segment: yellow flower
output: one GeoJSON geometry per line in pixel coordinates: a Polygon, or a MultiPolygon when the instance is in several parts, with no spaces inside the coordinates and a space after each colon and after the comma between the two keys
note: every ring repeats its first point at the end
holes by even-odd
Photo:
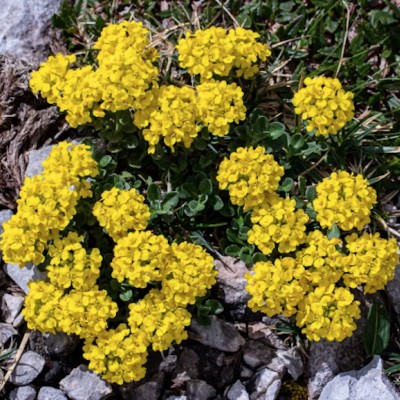
{"type": "Polygon", "coordinates": [[[100,274],[100,267],[103,259],[98,248],[92,248],[89,253],[83,248],[82,244],[83,236],[79,236],[74,232],[69,232],[64,239],[56,238],[49,247],[50,263],[47,267],[48,277],[51,283],[58,288],[63,289],[67,289],[72,286],[75,289],[84,291],[89,290],[94,287],[100,274]]]}
{"type": "Polygon", "coordinates": [[[266,154],[264,147],[260,146],[256,148],[239,148],[222,161],[219,167],[217,177],[220,189],[228,189],[232,203],[238,205],[243,206],[245,211],[258,206],[263,203],[265,196],[275,191],[278,187],[280,179],[284,173],[284,168],[277,163],[272,155],[266,154]]]}
{"type": "Polygon", "coordinates": [[[277,314],[282,314],[288,317],[292,315],[297,311],[296,307],[306,294],[308,289],[308,283],[304,276],[304,267],[293,258],[289,257],[275,259],[273,263],[270,261],[255,263],[252,272],[245,275],[247,282],[246,291],[252,296],[248,303],[248,307],[256,312],[260,311],[271,317],[277,314]]]}
{"type": "Polygon", "coordinates": [[[203,83],[197,86],[198,101],[197,105],[199,112],[199,121],[208,128],[213,135],[222,137],[228,134],[230,125],[233,121],[237,124],[241,121],[245,120],[246,116],[246,108],[243,102],[243,92],[241,88],[234,83],[228,84],[224,81],[216,81],[212,80],[203,83]]]}
{"type": "Polygon", "coordinates": [[[202,297],[215,283],[216,272],[214,269],[213,258],[200,246],[185,242],[178,244],[174,242],[171,246],[171,257],[168,264],[165,267],[164,278],[162,284],[162,292],[165,297],[177,306],[185,307],[189,304],[194,304],[197,297],[202,297]]]}
{"type": "Polygon", "coordinates": [[[299,327],[302,327],[302,332],[306,335],[309,340],[318,341],[323,338],[332,341],[343,341],[346,337],[350,337],[357,327],[354,320],[358,319],[361,315],[359,305],[359,301],[354,301],[354,296],[348,288],[337,287],[333,284],[318,287],[312,292],[307,295],[299,304],[299,311],[296,316],[296,322],[299,327]]]}
{"type": "Polygon", "coordinates": [[[316,136],[326,136],[330,134],[336,134],[348,122],[352,119],[354,114],[353,93],[344,91],[341,84],[337,78],[317,77],[313,78],[307,77],[304,81],[305,87],[299,90],[294,96],[292,102],[295,107],[295,113],[300,115],[303,120],[307,121],[306,129],[310,132],[315,130],[316,136]]]}
{"type": "Polygon", "coordinates": [[[343,268],[344,272],[343,279],[345,284],[351,288],[355,288],[361,284],[365,284],[364,293],[373,293],[384,288],[387,282],[394,278],[395,269],[399,262],[399,258],[398,254],[399,248],[395,239],[393,238],[387,240],[380,237],[379,233],[373,234],[364,233],[361,237],[354,233],[346,237],[346,247],[349,253],[344,259],[343,268]]]}
{"type": "Polygon", "coordinates": [[[246,79],[251,78],[254,74],[258,72],[258,60],[264,61],[271,53],[266,44],[258,43],[259,34],[252,31],[240,27],[227,31],[223,28],[219,27],[212,27],[202,30],[198,30],[193,34],[187,32],[185,38],[178,41],[177,48],[179,55],[178,59],[181,67],[186,68],[191,75],[200,75],[202,79],[211,79],[214,74],[220,76],[228,76],[234,68],[237,76],[242,76],[246,79]]]}
{"type": "Polygon", "coordinates": [[[150,216],[150,212],[149,208],[144,202],[144,197],[138,193],[135,189],[128,190],[122,190],[117,188],[113,188],[103,192],[101,196],[101,200],[95,203],[92,212],[99,222],[100,226],[104,227],[113,240],[117,241],[126,235],[129,230],[143,230],[147,227],[150,216]]]}
{"type": "Polygon", "coordinates": [[[335,224],[340,228],[347,231],[356,228],[361,231],[364,226],[370,222],[370,213],[373,206],[377,201],[377,196],[375,190],[371,187],[366,179],[361,175],[354,175],[344,171],[339,171],[331,174],[329,178],[325,178],[316,186],[317,197],[313,202],[313,208],[317,214],[316,218],[323,228],[330,228],[335,224]]]}
{"type": "Polygon", "coordinates": [[[174,146],[182,142],[185,147],[189,148],[200,129],[200,126],[196,124],[198,118],[197,103],[196,95],[194,89],[187,87],[177,87],[170,85],[153,89],[150,95],[153,100],[148,102],[148,106],[144,106],[135,112],[134,121],[135,125],[141,128],[145,128],[142,133],[144,138],[149,144],[148,153],[155,153],[155,147],[163,137],[164,144],[174,151],[174,146]]]}
{"type": "Polygon", "coordinates": [[[89,361],[89,368],[95,372],[102,375],[102,378],[110,382],[121,385],[126,382],[139,381],[145,376],[146,372],[144,365],[146,363],[148,354],[147,349],[149,343],[144,332],[139,330],[133,333],[131,333],[129,328],[125,324],[121,324],[115,329],[107,330],[103,332],[95,339],[86,340],[83,349],[83,357],[89,361]]]}
{"type": "Polygon", "coordinates": [[[145,288],[150,281],[161,281],[164,273],[165,266],[169,262],[170,256],[170,248],[167,239],[160,235],[155,235],[149,231],[137,231],[129,233],[117,242],[114,248],[114,257],[110,265],[113,269],[112,276],[120,282],[127,280],[129,284],[137,288],[145,288]]]}
{"type": "Polygon", "coordinates": [[[294,199],[280,197],[277,193],[272,193],[265,196],[263,203],[253,209],[251,215],[252,227],[248,232],[248,243],[254,244],[266,255],[270,255],[277,243],[279,254],[288,253],[295,250],[298,246],[306,241],[306,223],[310,220],[306,213],[301,209],[295,210],[296,203],[294,199]]]}

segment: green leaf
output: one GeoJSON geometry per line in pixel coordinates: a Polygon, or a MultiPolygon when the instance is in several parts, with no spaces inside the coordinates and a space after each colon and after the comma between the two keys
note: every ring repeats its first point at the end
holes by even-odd
{"type": "Polygon", "coordinates": [[[213,190],[213,186],[211,180],[206,178],[207,179],[204,179],[200,182],[199,189],[202,194],[211,195],[213,190]]]}
{"type": "Polygon", "coordinates": [[[281,191],[282,189],[285,193],[289,193],[292,190],[294,182],[292,178],[288,177],[286,177],[283,181],[281,185],[281,191]]]}
{"type": "Polygon", "coordinates": [[[282,123],[278,122],[274,122],[269,125],[268,130],[272,139],[276,139],[283,135],[285,132],[285,127],[282,123]]]}
{"type": "Polygon", "coordinates": [[[214,210],[217,211],[221,210],[223,208],[224,204],[220,196],[216,195],[211,198],[211,203],[214,210]]]}
{"type": "Polygon", "coordinates": [[[214,299],[208,299],[204,304],[207,308],[209,312],[209,313],[218,315],[224,311],[224,308],[220,302],[214,299]]]}
{"type": "Polygon", "coordinates": [[[120,293],[119,297],[122,301],[127,302],[129,302],[132,298],[133,294],[132,290],[128,289],[130,290],[123,291],[125,292],[120,293]]]}
{"type": "Polygon", "coordinates": [[[397,21],[393,16],[392,14],[386,11],[382,10],[371,10],[369,14],[370,16],[370,21],[372,26],[377,27],[378,23],[380,23],[383,25],[388,25],[394,23],[398,22],[397,21]]]}
{"type": "Polygon", "coordinates": [[[105,155],[100,159],[99,163],[98,163],[101,168],[104,168],[111,163],[113,159],[112,158],[110,155],[105,155]]]}
{"type": "Polygon", "coordinates": [[[328,239],[336,238],[340,238],[341,234],[340,230],[336,224],[332,224],[334,225],[329,229],[327,231],[327,235],[328,239]]]}
{"type": "Polygon", "coordinates": [[[161,198],[161,191],[157,184],[151,183],[148,187],[147,193],[147,197],[150,202],[152,202],[159,201],[161,198]]]}
{"type": "Polygon", "coordinates": [[[311,203],[314,201],[317,196],[316,190],[315,186],[308,186],[305,192],[306,199],[311,203]]]}
{"type": "Polygon", "coordinates": [[[390,322],[385,306],[381,303],[375,300],[372,304],[368,314],[367,321],[364,334],[364,345],[367,355],[382,354],[387,347],[389,342],[390,334],[390,322]]]}
{"type": "Polygon", "coordinates": [[[299,134],[301,133],[297,133],[291,137],[290,141],[290,145],[294,147],[297,151],[298,150],[302,149],[305,143],[303,135],[299,134]]]}
{"type": "Polygon", "coordinates": [[[177,191],[173,191],[166,193],[163,198],[161,204],[163,210],[165,211],[169,211],[175,207],[176,207],[179,201],[179,195],[177,191]]]}
{"type": "Polygon", "coordinates": [[[232,245],[227,246],[225,249],[225,254],[229,256],[235,257],[239,256],[240,252],[241,252],[241,248],[237,245],[232,244],[232,245]]]}

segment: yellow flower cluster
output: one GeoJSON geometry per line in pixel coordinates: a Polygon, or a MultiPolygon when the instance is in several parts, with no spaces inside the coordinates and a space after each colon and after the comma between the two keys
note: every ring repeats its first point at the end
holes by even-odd
{"type": "Polygon", "coordinates": [[[192,143],[194,138],[197,137],[200,127],[195,123],[198,121],[197,102],[196,94],[194,89],[187,87],[177,87],[170,85],[153,89],[149,94],[152,100],[147,107],[143,107],[136,112],[134,116],[134,122],[137,127],[141,128],[145,128],[142,133],[144,138],[149,144],[148,153],[154,153],[155,147],[163,136],[165,145],[169,147],[174,151],[174,145],[183,141],[185,148],[189,148],[192,143]]]}
{"type": "Polygon", "coordinates": [[[254,265],[252,273],[245,274],[248,283],[246,289],[252,297],[248,302],[248,306],[254,311],[260,311],[271,317],[278,314],[282,314],[288,318],[297,312],[297,305],[301,302],[308,290],[309,284],[304,276],[305,268],[293,258],[289,257],[275,259],[274,264],[270,261],[262,262],[258,262],[254,265]]]}
{"type": "Polygon", "coordinates": [[[199,246],[185,242],[179,244],[175,243],[171,244],[171,257],[166,267],[162,287],[162,291],[167,301],[171,301],[178,306],[185,307],[189,304],[194,304],[197,298],[205,295],[207,290],[214,285],[216,272],[212,270],[213,258],[208,254],[199,246]]]}
{"type": "Polygon", "coordinates": [[[44,261],[43,253],[47,247],[47,242],[58,237],[60,231],[65,228],[76,213],[75,207],[79,198],[91,196],[90,185],[84,178],[98,175],[97,165],[91,156],[88,146],[84,145],[73,145],[63,142],[53,148],[48,158],[43,164],[44,169],[41,175],[26,179],[20,193],[20,197],[17,201],[18,211],[12,218],[3,225],[4,230],[0,244],[5,262],[18,264],[22,267],[29,262],[39,264],[44,261]]]}
{"type": "Polygon", "coordinates": [[[42,281],[30,281],[28,284],[29,292],[25,299],[24,308],[22,312],[27,323],[29,329],[37,330],[43,332],[48,332],[54,334],[59,330],[59,319],[60,315],[59,308],[59,303],[64,294],[64,290],[48,282],[42,281]]]}
{"type": "Polygon", "coordinates": [[[352,119],[354,114],[353,93],[344,91],[340,82],[337,78],[318,77],[314,78],[307,77],[304,81],[305,87],[299,90],[294,96],[292,102],[295,107],[295,113],[300,114],[302,119],[307,121],[306,129],[310,132],[315,130],[316,136],[327,136],[330,134],[336,134],[348,122],[352,119]]]}
{"type": "Polygon", "coordinates": [[[251,215],[252,227],[248,232],[248,242],[257,245],[264,255],[268,255],[272,253],[277,243],[278,245],[278,251],[282,254],[292,252],[301,244],[305,242],[306,238],[306,224],[309,220],[309,218],[302,209],[295,210],[296,203],[294,199],[283,198],[274,192],[265,196],[263,203],[252,210],[251,215]]]}
{"type": "Polygon", "coordinates": [[[356,328],[355,320],[360,317],[359,301],[355,301],[351,289],[364,284],[364,293],[372,293],[383,288],[389,279],[393,279],[395,267],[398,263],[398,247],[394,239],[386,240],[380,238],[379,234],[371,235],[365,233],[359,238],[355,233],[347,237],[345,246],[339,238],[328,239],[321,231],[313,231],[307,235],[305,246],[296,252],[293,258],[287,257],[275,259],[274,264],[270,261],[256,263],[251,273],[246,274],[247,284],[246,289],[252,296],[248,304],[253,311],[261,311],[271,317],[280,313],[288,317],[296,314],[296,323],[309,340],[317,341],[322,338],[341,341],[350,336],[356,328]]]}
{"type": "Polygon", "coordinates": [[[191,320],[191,314],[185,308],[180,307],[166,299],[162,290],[153,289],[140,301],[129,306],[130,311],[128,321],[130,328],[133,333],[140,331],[145,332],[147,339],[152,345],[153,351],[165,351],[174,341],[179,344],[187,338],[187,333],[184,328],[189,325],[191,320]]]}
{"type": "Polygon", "coordinates": [[[49,247],[48,253],[50,257],[50,263],[46,268],[48,272],[48,277],[51,284],[61,289],[67,289],[71,287],[75,289],[84,291],[89,290],[94,287],[99,276],[102,259],[99,249],[95,248],[91,249],[90,255],[81,244],[83,237],[74,232],[69,232],[64,239],[56,238],[49,247]]]}
{"type": "Polygon", "coordinates": [[[69,292],[62,288],[49,282],[43,281],[31,281],[29,284],[29,292],[26,297],[23,313],[29,328],[45,332],[55,333],[60,331],[70,334],[76,334],[85,339],[91,339],[102,333],[107,327],[107,320],[114,317],[118,310],[117,304],[112,301],[105,290],[101,290],[95,285],[89,290],[79,290],[73,289],[69,292]]]}
{"type": "Polygon", "coordinates": [[[314,291],[309,293],[299,305],[299,310],[296,316],[296,323],[300,326],[305,326],[302,330],[309,340],[317,341],[324,338],[330,341],[336,340],[341,342],[347,337],[351,336],[354,331],[357,327],[354,320],[360,318],[361,314],[359,305],[359,301],[354,301],[354,296],[348,288],[336,287],[334,284],[317,287],[314,291]]]}
{"type": "Polygon", "coordinates": [[[346,247],[350,253],[344,259],[344,272],[343,279],[345,284],[351,288],[354,288],[364,283],[364,293],[373,293],[384,288],[387,282],[393,279],[395,270],[399,260],[397,252],[398,246],[394,238],[387,240],[380,238],[379,233],[371,234],[365,233],[359,238],[355,233],[346,237],[346,247]]]}
{"type": "Polygon", "coordinates": [[[92,212],[99,222],[100,226],[104,227],[111,238],[116,241],[125,236],[131,230],[143,230],[147,227],[150,216],[150,212],[149,208],[144,202],[144,197],[138,193],[135,189],[128,190],[122,190],[114,187],[112,189],[104,191],[101,196],[101,200],[95,203],[92,212]]]}
{"type": "Polygon", "coordinates": [[[200,75],[202,79],[211,79],[214,74],[220,76],[228,76],[233,69],[236,70],[236,76],[242,76],[246,79],[253,77],[258,71],[258,60],[265,61],[271,53],[266,44],[258,43],[259,34],[252,31],[240,27],[227,31],[223,28],[219,27],[213,27],[203,30],[197,30],[194,34],[187,32],[185,38],[178,41],[177,48],[179,55],[178,59],[181,67],[185,68],[193,75],[200,75]]]}
{"type": "Polygon", "coordinates": [[[158,53],[149,47],[148,30],[142,26],[142,23],[133,21],[124,21],[119,24],[109,26],[103,29],[102,34],[93,47],[99,50],[97,58],[99,66],[96,70],[89,66],[78,69],[70,69],[68,65],[76,61],[75,56],[65,56],[58,54],[42,64],[38,71],[31,73],[30,87],[35,93],[39,92],[48,102],[57,104],[61,110],[67,113],[66,119],[73,128],[91,121],[93,116],[103,117],[106,111],[125,110],[132,107],[136,108],[141,107],[146,93],[153,85],[157,85],[158,69],[152,63],[158,59],[158,53]]]}
{"type": "Polygon", "coordinates": [[[211,134],[222,137],[228,134],[230,125],[233,121],[237,124],[246,118],[246,108],[243,103],[243,92],[241,88],[234,83],[228,84],[224,81],[217,81],[211,80],[198,85],[196,88],[198,96],[198,105],[199,118],[202,124],[207,127],[211,134]]]}
{"type": "Polygon", "coordinates": [[[128,235],[118,240],[114,248],[114,257],[111,264],[113,270],[112,276],[120,282],[126,281],[131,285],[138,288],[145,288],[150,281],[161,281],[164,273],[165,266],[170,256],[170,246],[166,238],[162,236],[153,234],[149,231],[138,231],[129,233],[128,235]]]}
{"type": "Polygon", "coordinates": [[[375,190],[371,187],[366,179],[361,175],[354,175],[344,171],[339,171],[331,174],[328,178],[324,178],[316,187],[317,197],[313,202],[313,208],[317,214],[316,218],[323,228],[331,228],[335,223],[340,228],[347,231],[356,228],[360,231],[370,220],[370,213],[373,206],[377,201],[377,196],[375,190]]]}
{"type": "Polygon", "coordinates": [[[146,369],[142,366],[146,363],[148,353],[147,351],[148,341],[146,333],[142,331],[137,331],[133,335],[126,324],[121,324],[115,329],[111,329],[103,332],[100,336],[93,340],[86,340],[83,349],[84,353],[83,356],[89,361],[89,368],[101,375],[106,380],[121,385],[125,382],[137,381],[143,378],[146,373],[146,369]]]}
{"type": "Polygon", "coordinates": [[[219,167],[217,177],[220,189],[228,189],[232,204],[243,206],[245,210],[249,210],[262,204],[266,196],[275,191],[278,187],[280,179],[284,173],[284,168],[277,163],[271,154],[265,154],[265,147],[259,146],[256,148],[246,148],[240,147],[227,158],[224,158],[219,167]]]}

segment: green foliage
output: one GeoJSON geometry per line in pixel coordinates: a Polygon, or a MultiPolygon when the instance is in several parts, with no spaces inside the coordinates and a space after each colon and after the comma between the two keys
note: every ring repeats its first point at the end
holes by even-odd
{"type": "Polygon", "coordinates": [[[367,355],[381,354],[384,352],[388,345],[390,337],[390,322],[385,306],[381,303],[374,300],[368,313],[367,322],[365,329],[364,336],[364,345],[367,355]]]}

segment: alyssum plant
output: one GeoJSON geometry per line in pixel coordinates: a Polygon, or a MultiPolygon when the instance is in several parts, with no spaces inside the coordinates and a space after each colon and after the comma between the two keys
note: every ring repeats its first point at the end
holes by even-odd
{"type": "MultiPolygon", "coordinates": [[[[398,259],[396,242],[365,231],[378,196],[364,177],[341,170],[334,172],[316,185],[313,197],[300,202],[279,185],[286,172],[262,136],[254,146],[246,145],[247,137],[235,137],[234,125],[246,120],[246,108],[242,86],[259,72],[259,64],[272,54],[267,46],[257,41],[258,34],[242,28],[227,30],[216,27],[189,33],[177,43],[178,63],[192,83],[166,84],[157,67],[159,53],[151,45],[148,31],[140,22],[125,22],[105,28],[93,48],[98,50],[97,65],[72,68],[76,56],[59,54],[49,58],[31,77],[31,88],[66,113],[66,119],[72,127],[88,124],[104,138],[122,147],[96,160],[97,149],[84,144],[61,143],[53,148],[40,175],[26,179],[20,193],[17,212],[5,225],[0,244],[5,261],[23,266],[30,261],[47,271],[47,280],[30,282],[23,312],[29,328],[44,332],[76,334],[84,340],[84,356],[89,362],[89,367],[111,382],[120,383],[143,379],[149,348],[159,352],[187,338],[186,328],[190,323],[192,306],[215,284],[216,272],[213,267],[213,257],[200,245],[192,243],[193,235],[200,228],[199,218],[211,213],[216,222],[206,225],[217,230],[204,242],[208,249],[221,247],[220,228],[238,220],[244,228],[238,242],[261,251],[248,276],[249,308],[270,315],[295,316],[296,323],[310,340],[341,340],[352,335],[361,311],[352,291],[363,286],[366,294],[382,289],[393,276],[398,259]],[[166,184],[163,193],[153,177],[161,178],[166,184]],[[131,150],[136,152],[137,160],[124,158],[131,150]],[[230,202],[224,204],[224,190],[228,190],[230,202]],[[140,193],[142,181],[148,184],[147,191],[140,193]],[[135,173],[141,181],[128,171],[130,163],[135,173]]],[[[304,137],[336,135],[354,115],[353,94],[344,90],[337,78],[305,78],[305,86],[292,98],[296,113],[307,122],[304,137]]]]}

